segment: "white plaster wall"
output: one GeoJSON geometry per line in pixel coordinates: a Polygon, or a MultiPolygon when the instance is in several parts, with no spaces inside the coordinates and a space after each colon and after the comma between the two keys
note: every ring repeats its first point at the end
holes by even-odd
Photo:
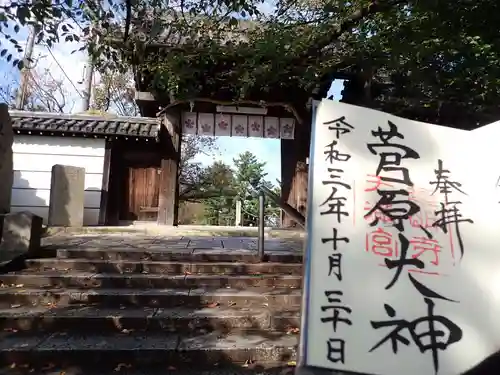
{"type": "Polygon", "coordinates": [[[91,139],[71,137],[50,137],[18,135],[14,137],[13,150],[14,179],[12,192],[11,207],[11,212],[30,211],[42,217],[46,225],[48,217],[48,209],[50,197],[51,171],[53,165],[58,164],[85,168],[85,192],[84,225],[98,225],[105,147],[105,139],[91,139]]]}

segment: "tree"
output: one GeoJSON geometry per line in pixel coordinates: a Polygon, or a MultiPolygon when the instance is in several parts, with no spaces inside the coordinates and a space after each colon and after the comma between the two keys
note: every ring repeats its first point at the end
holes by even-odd
{"type": "MultiPolygon", "coordinates": [[[[238,98],[250,97],[253,91],[268,91],[271,86],[287,87],[291,84],[310,91],[327,75],[334,71],[342,57],[331,45],[343,41],[339,38],[369,16],[413,1],[393,0],[372,0],[368,5],[362,1],[281,1],[269,12],[260,12],[261,0],[236,1],[232,0],[214,1],[181,0],[175,1],[144,0],[115,2],[94,0],[74,3],[68,0],[60,4],[42,0],[37,2],[9,3],[1,9],[4,18],[15,23],[14,31],[19,31],[19,25],[33,24],[37,28],[40,41],[50,44],[62,38],[67,42],[83,40],[99,68],[126,71],[133,66],[137,81],[146,76],[152,76],[153,91],[165,93],[175,98],[191,98],[206,94],[210,86],[224,87],[238,98]]],[[[4,55],[13,59],[6,49],[4,55]]]]}
{"type": "Polygon", "coordinates": [[[179,166],[179,175],[180,197],[180,201],[198,201],[201,199],[207,198],[210,193],[208,188],[211,186],[211,178],[200,162],[196,162],[195,158],[201,153],[209,155],[216,151],[216,138],[210,137],[203,137],[183,135],[181,146],[181,156],[179,166]]]}
{"type": "MultiPolygon", "coordinates": [[[[258,193],[256,189],[259,185],[263,184],[270,188],[274,188],[270,182],[265,180],[267,173],[264,172],[265,162],[259,162],[256,156],[247,151],[240,154],[233,160],[235,167],[235,189],[237,194],[236,198],[242,201],[242,225],[257,225],[259,211],[258,202],[258,193]]],[[[268,203],[266,214],[270,214],[273,206],[268,203]]]]}
{"type": "Polygon", "coordinates": [[[373,105],[402,115],[410,115],[409,110],[419,108],[418,119],[431,122],[454,124],[471,127],[476,126],[476,122],[467,115],[474,114],[484,114],[494,109],[498,113],[491,115],[489,121],[499,116],[496,103],[500,90],[500,44],[496,33],[483,26],[492,23],[500,10],[500,5],[497,1],[482,0],[475,2],[472,7],[469,1],[460,0],[451,2],[421,2],[410,8],[394,10],[385,16],[379,15],[368,21],[353,40],[359,47],[363,46],[362,52],[353,55],[353,61],[370,58],[370,62],[375,74],[375,91],[377,102],[373,105]]]}
{"type": "Polygon", "coordinates": [[[235,220],[235,189],[235,182],[233,172],[231,167],[218,160],[204,170],[206,180],[210,185],[210,193],[211,197],[203,200],[205,207],[205,218],[208,224],[217,225],[233,225],[235,220]]]}
{"type": "Polygon", "coordinates": [[[127,72],[122,74],[108,71],[101,74],[99,84],[93,88],[92,109],[104,112],[108,112],[109,110],[114,108],[118,114],[125,116],[139,116],[139,110],[135,101],[135,91],[133,77],[130,72],[127,72]]]}
{"type": "MultiPolygon", "coordinates": [[[[452,103],[449,113],[457,106],[475,112],[490,110],[499,94],[500,43],[494,31],[484,27],[485,24],[495,24],[500,5],[496,0],[458,1],[412,0],[281,0],[265,13],[259,10],[260,0],[235,1],[206,1],[186,0],[172,1],[146,0],[111,2],[98,1],[57,3],[42,0],[9,3],[0,9],[0,20],[7,20],[0,30],[15,46],[19,54],[22,48],[13,37],[21,25],[31,24],[38,27],[40,40],[49,44],[62,39],[66,41],[83,41],[100,69],[128,71],[133,68],[136,83],[148,82],[148,89],[161,98],[167,97],[173,101],[221,95],[233,101],[247,99],[278,98],[277,91],[285,97],[299,88],[305,97],[328,84],[337,73],[352,73],[352,66],[372,72],[377,103],[365,104],[377,107],[380,102],[392,111],[398,108],[418,106],[435,117],[446,109],[446,103],[452,103]]],[[[19,66],[22,61],[5,48],[0,55],[19,66]]]]}
{"type": "Polygon", "coordinates": [[[10,80],[10,75],[4,73],[3,80],[1,81],[5,82],[0,86],[0,97],[3,102],[8,104],[10,108],[14,105],[15,101],[15,96],[17,87],[16,83],[12,80],[10,80]]]}
{"type": "MultiPolygon", "coordinates": [[[[205,191],[209,197],[202,200],[205,206],[205,218],[208,224],[215,225],[234,225],[236,216],[235,209],[237,200],[242,201],[242,225],[250,225],[254,226],[258,225],[258,216],[259,212],[257,191],[255,188],[262,184],[267,186],[276,193],[280,195],[279,188],[274,187],[270,182],[265,180],[266,173],[264,171],[265,163],[261,163],[251,152],[244,152],[234,159],[235,167],[234,171],[227,165],[221,162],[216,162],[204,170],[207,185],[211,187],[205,191]]],[[[271,200],[267,200],[264,213],[267,220],[267,225],[279,222],[279,209],[271,200]]]]}
{"type": "MultiPolygon", "coordinates": [[[[66,88],[63,79],[56,78],[49,69],[34,69],[27,71],[27,83],[24,95],[24,110],[31,111],[61,113],[71,111],[75,103],[71,99],[71,95],[66,88]]],[[[15,103],[15,98],[19,89],[17,82],[4,80],[5,83],[0,88],[0,94],[2,98],[10,107],[14,107],[15,103]]]]}
{"type": "Polygon", "coordinates": [[[246,199],[252,195],[255,187],[264,182],[267,173],[264,172],[265,162],[259,162],[256,156],[250,152],[247,151],[240,154],[233,160],[236,170],[235,174],[238,198],[243,200],[246,199]]]}

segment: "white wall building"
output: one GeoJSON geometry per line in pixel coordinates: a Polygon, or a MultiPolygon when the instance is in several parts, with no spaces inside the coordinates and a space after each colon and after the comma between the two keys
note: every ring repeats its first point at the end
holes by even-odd
{"type": "Polygon", "coordinates": [[[84,215],[84,225],[97,225],[99,220],[99,213],[103,175],[105,144],[105,139],[96,139],[69,137],[58,137],[15,135],[13,146],[13,156],[14,176],[11,201],[11,212],[29,211],[43,218],[47,224],[51,182],[51,170],[53,165],[58,164],[85,168],[85,192],[84,215]]]}
{"type": "MultiPolygon", "coordinates": [[[[21,111],[10,111],[14,133],[13,152],[13,163],[14,175],[11,202],[11,212],[29,211],[43,218],[47,225],[50,200],[52,167],[57,164],[85,168],[84,225],[88,226],[109,223],[108,197],[112,196],[115,208],[127,204],[126,199],[129,195],[128,188],[122,183],[124,176],[128,176],[128,167],[118,158],[115,164],[115,191],[110,193],[111,145],[120,142],[125,149],[133,149],[140,143],[146,141],[145,149],[152,148],[148,144],[158,142],[159,125],[156,119],[132,118],[113,116],[70,115],[21,111]]],[[[118,154],[123,151],[117,150],[118,154]]]]}

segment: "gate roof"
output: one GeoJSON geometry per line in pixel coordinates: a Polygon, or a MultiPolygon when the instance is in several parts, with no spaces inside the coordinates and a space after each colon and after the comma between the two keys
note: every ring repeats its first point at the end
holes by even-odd
{"type": "Polygon", "coordinates": [[[126,138],[130,137],[148,139],[158,139],[160,128],[160,123],[158,118],[129,117],[110,115],[105,115],[101,116],[81,114],[74,115],[68,114],[37,112],[10,110],[9,112],[12,119],[12,125],[15,133],[20,134],[61,136],[69,135],[82,137],[105,138],[126,138]]]}

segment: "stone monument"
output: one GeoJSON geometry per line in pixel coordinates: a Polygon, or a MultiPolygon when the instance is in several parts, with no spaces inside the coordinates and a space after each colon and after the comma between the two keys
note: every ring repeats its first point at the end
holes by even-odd
{"type": "Polygon", "coordinates": [[[75,227],[80,227],[83,225],[85,186],[85,169],[79,167],[60,165],[54,165],[52,168],[51,185],[48,221],[48,226],[75,227]]]}
{"type": "Polygon", "coordinates": [[[0,241],[0,264],[11,260],[22,254],[35,251],[40,247],[40,243],[42,227],[42,219],[39,217],[29,212],[17,213],[10,213],[11,197],[14,177],[13,170],[13,152],[12,148],[14,137],[12,126],[12,122],[8,110],[8,106],[3,103],[0,106],[0,241]]]}
{"type": "Polygon", "coordinates": [[[31,212],[25,211],[6,214],[1,216],[3,222],[2,239],[0,243],[0,264],[4,262],[12,260],[19,256],[27,253],[35,256],[41,245],[42,227],[43,219],[31,212]]]}
{"type": "Polygon", "coordinates": [[[12,147],[14,134],[13,136],[12,122],[8,110],[8,106],[3,102],[0,106],[0,214],[4,214],[10,212],[11,197],[13,182],[13,154],[12,147]]]}

